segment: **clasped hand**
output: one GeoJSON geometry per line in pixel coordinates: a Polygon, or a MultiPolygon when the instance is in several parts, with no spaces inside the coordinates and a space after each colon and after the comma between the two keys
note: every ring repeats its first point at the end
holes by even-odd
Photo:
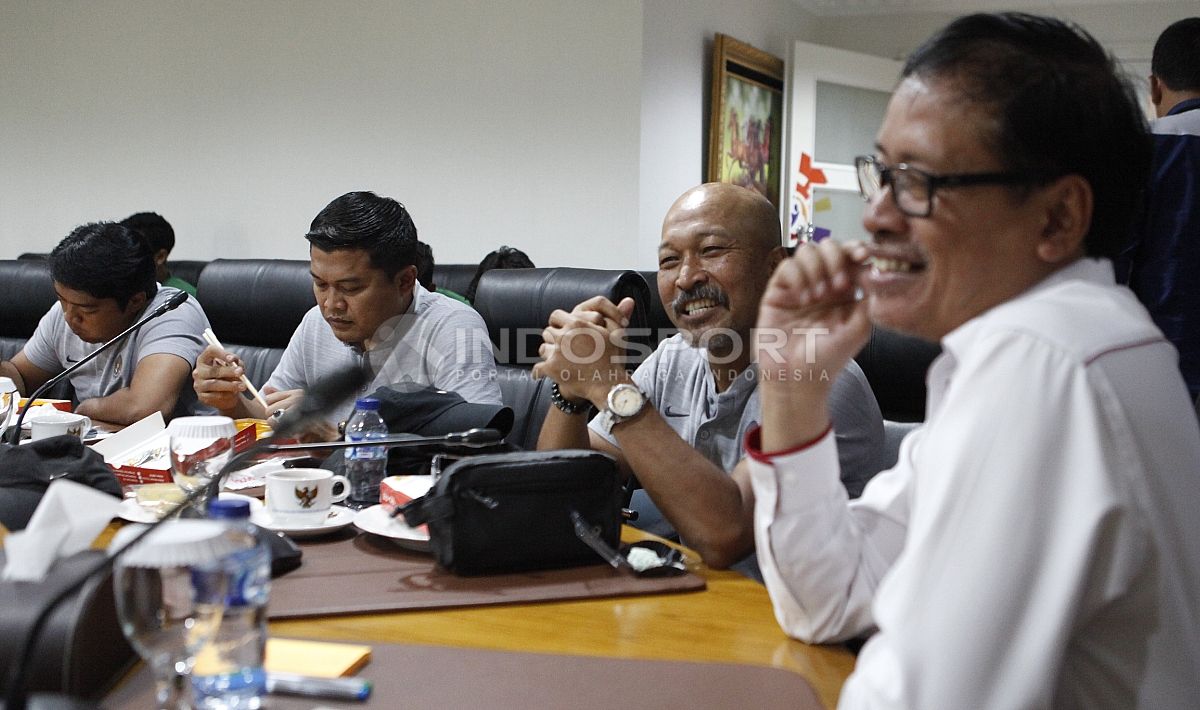
{"type": "Polygon", "coordinates": [[[573,400],[588,400],[602,409],[607,395],[613,385],[630,380],[626,368],[623,334],[635,306],[633,299],[625,298],[617,305],[603,297],[595,297],[577,305],[571,312],[556,309],[550,316],[548,326],[543,331],[543,342],[539,347],[540,362],[533,367],[533,375],[537,378],[546,377],[556,381],[563,396],[573,400]]]}

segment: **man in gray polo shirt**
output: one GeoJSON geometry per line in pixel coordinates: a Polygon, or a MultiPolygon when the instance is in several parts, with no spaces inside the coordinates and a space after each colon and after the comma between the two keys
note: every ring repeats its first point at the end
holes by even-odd
{"type": "MultiPolygon", "coordinates": [[[[135,323],[141,317],[179,293],[178,289],[157,285],[155,265],[149,246],[139,235],[118,223],[90,223],[77,228],[54,248],[48,259],[58,301],[43,317],[31,338],[11,361],[0,363],[0,375],[11,377],[27,395],[135,323]]],[[[201,334],[209,324],[199,304],[191,297],[181,305],[152,320],[69,377],[78,403],[74,410],[95,420],[128,425],[158,410],[167,418],[192,413],[197,398],[187,385],[188,375],[203,346],[201,334]]]]}
{"type": "MultiPolygon", "coordinates": [[[[537,448],[592,448],[615,455],[625,473],[636,474],[643,487],[632,504],[647,522],[660,511],[668,525],[649,528],[658,534],[676,533],[712,567],[726,567],[744,560],[738,567],[754,574],[753,547],[753,498],[741,448],[745,432],[759,420],[758,367],[752,362],[751,333],[761,295],[774,268],[784,256],[777,212],[761,194],[729,184],[711,183],[689,190],[676,201],[665,217],[659,251],[658,289],[669,316],[680,332],[663,343],[630,377],[621,364],[622,353],[611,337],[626,323],[634,305],[629,298],[617,305],[599,297],[583,302],[570,313],[557,311],[551,315],[535,374],[555,380],[554,406],[548,412],[537,448]],[[590,402],[602,412],[589,423],[584,415],[590,402]]],[[[834,383],[831,406],[844,483],[851,495],[857,495],[870,477],[882,469],[883,429],[879,407],[860,369],[852,364],[834,383]]],[[[821,377],[817,372],[792,375],[821,377]]]]}
{"type": "Polygon", "coordinates": [[[336,440],[338,422],[348,419],[356,397],[385,385],[408,381],[455,392],[468,402],[501,403],[490,342],[482,318],[472,308],[443,295],[416,288],[417,231],[406,209],[397,201],[367,192],[350,192],[334,200],[317,215],[307,233],[316,306],[306,314],[263,390],[269,409],[243,395],[245,388],[239,379],[243,370],[235,355],[211,346],[203,351],[193,373],[194,387],[201,401],[230,416],[264,418],[281,413],[298,402],[304,390],[327,375],[354,366],[365,368],[367,385],[328,410],[324,419],[311,426],[307,439],[336,440]]]}

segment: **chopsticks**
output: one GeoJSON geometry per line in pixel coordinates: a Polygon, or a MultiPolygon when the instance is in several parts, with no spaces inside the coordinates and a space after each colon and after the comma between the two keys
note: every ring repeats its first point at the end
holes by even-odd
{"type": "MultiPolygon", "coordinates": [[[[255,387],[244,373],[240,377],[242,382],[257,401],[262,404],[265,409],[269,414],[271,407],[262,395],[255,387]]],[[[226,350],[216,337],[211,328],[206,328],[203,333],[204,339],[212,346],[222,350],[226,350]]]]}

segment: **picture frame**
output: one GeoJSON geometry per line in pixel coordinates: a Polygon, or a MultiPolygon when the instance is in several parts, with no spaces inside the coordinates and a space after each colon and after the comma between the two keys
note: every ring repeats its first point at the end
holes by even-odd
{"type": "Polygon", "coordinates": [[[753,189],[767,197],[776,208],[780,207],[783,161],[784,60],[727,35],[717,33],[713,39],[711,101],[706,177],[708,182],[729,182],[753,189]]]}

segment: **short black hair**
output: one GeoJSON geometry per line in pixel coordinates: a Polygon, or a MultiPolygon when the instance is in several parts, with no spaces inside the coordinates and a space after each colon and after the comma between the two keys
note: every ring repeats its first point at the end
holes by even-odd
{"type": "Polygon", "coordinates": [[[141,235],[148,243],[152,254],[164,249],[169,253],[173,250],[175,243],[175,236],[173,228],[167,220],[157,213],[151,212],[141,212],[130,216],[120,222],[120,224],[131,229],[141,235]]]}
{"type": "Polygon", "coordinates": [[[1081,27],[1057,19],[1021,13],[980,13],[958,18],[925,42],[907,60],[901,76],[953,81],[964,100],[994,109],[993,130],[982,138],[1009,171],[1030,175],[1046,182],[1071,173],[1082,176],[1091,186],[1094,204],[1092,218],[1084,246],[1088,256],[1114,258],[1129,238],[1130,230],[1150,168],[1151,142],[1145,118],[1132,87],[1100,44],[1081,27]]]}
{"type": "Polygon", "coordinates": [[[1200,17],[1193,17],[1180,20],[1167,27],[1160,35],[1156,42],[1152,55],[1151,71],[1169,90],[1185,92],[1200,91],[1200,17]]]}
{"type": "Polygon", "coordinates": [[[344,194],[328,204],[313,220],[306,238],[311,245],[327,252],[345,249],[362,249],[368,253],[373,267],[383,270],[390,279],[404,268],[415,265],[417,256],[417,230],[408,212],[402,204],[393,199],[379,196],[372,192],[357,191],[344,194]]]}
{"type": "Polygon", "coordinates": [[[119,308],[124,309],[135,294],[141,292],[150,300],[157,293],[156,270],[150,247],[142,236],[121,224],[109,222],[96,222],[77,227],[52,250],[49,256],[50,273],[54,281],[68,288],[85,292],[98,299],[114,298],[119,308]]]}
{"type": "Polygon", "coordinates": [[[435,290],[434,277],[434,271],[435,263],[433,253],[431,247],[427,244],[418,240],[417,243],[417,256],[416,260],[417,278],[418,282],[425,288],[430,291],[435,290]]]}
{"type": "Polygon", "coordinates": [[[464,295],[467,300],[473,303],[480,279],[484,273],[493,269],[535,268],[534,262],[522,251],[509,246],[502,246],[487,254],[481,261],[464,295]]]}

